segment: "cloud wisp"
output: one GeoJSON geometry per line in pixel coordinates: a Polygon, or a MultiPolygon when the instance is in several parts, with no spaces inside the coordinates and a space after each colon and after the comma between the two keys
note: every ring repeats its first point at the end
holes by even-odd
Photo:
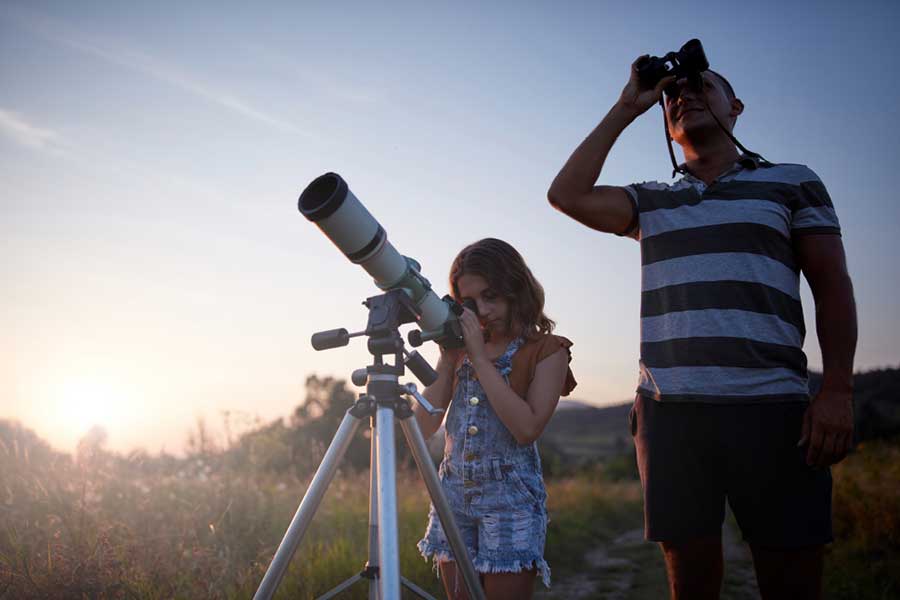
{"type": "Polygon", "coordinates": [[[247,52],[252,54],[256,59],[264,62],[272,68],[281,70],[291,77],[295,77],[301,81],[305,88],[317,90],[333,100],[359,106],[374,106],[384,102],[387,95],[383,90],[375,89],[369,84],[357,85],[356,82],[339,80],[331,74],[325,74],[320,70],[307,67],[301,68],[296,60],[281,55],[260,44],[250,43],[244,43],[240,46],[247,52]]]}
{"type": "Polygon", "coordinates": [[[20,114],[0,108],[0,133],[18,143],[27,147],[40,150],[46,150],[56,153],[63,153],[63,140],[57,132],[33,124],[20,114]]]}
{"type": "Polygon", "coordinates": [[[88,34],[58,20],[43,16],[27,15],[20,13],[14,16],[18,22],[32,32],[52,42],[70,47],[105,61],[143,74],[178,88],[194,96],[282,132],[307,136],[312,135],[294,124],[257,108],[233,94],[198,81],[175,67],[147,54],[95,34],[88,34]]]}

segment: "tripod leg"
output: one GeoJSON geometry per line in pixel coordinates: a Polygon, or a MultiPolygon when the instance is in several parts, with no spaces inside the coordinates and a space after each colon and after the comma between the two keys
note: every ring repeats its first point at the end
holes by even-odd
{"type": "Polygon", "coordinates": [[[255,595],[253,600],[271,600],[288,566],[290,561],[309,525],[337,469],[339,463],[346,451],[360,423],[360,419],[352,415],[348,411],[345,415],[295,514],[255,595]]]}
{"type": "Polygon", "coordinates": [[[401,584],[406,587],[415,594],[421,598],[423,598],[426,600],[437,600],[423,589],[413,583],[405,577],[401,576],[401,584]]]}
{"type": "MultiPolygon", "coordinates": [[[[378,542],[378,496],[377,453],[376,420],[374,416],[370,418],[370,478],[369,501],[369,511],[368,522],[369,526],[368,539],[368,559],[366,567],[379,569],[378,542]]],[[[369,579],[369,592],[368,599],[373,600],[379,600],[378,577],[369,579]]]]}
{"type": "Polygon", "coordinates": [[[376,413],[377,464],[379,554],[380,566],[379,574],[380,582],[380,600],[400,600],[400,581],[396,492],[396,469],[394,411],[392,407],[379,406],[376,413]]]}
{"type": "Polygon", "coordinates": [[[424,439],[415,417],[409,416],[399,421],[430,496],[456,560],[457,565],[462,573],[470,598],[477,600],[484,600],[484,594],[480,582],[462,538],[454,520],[449,504],[443,493],[437,472],[432,462],[424,439]]]}
{"type": "Polygon", "coordinates": [[[317,598],[316,600],[329,600],[337,596],[354,585],[358,581],[359,581],[364,577],[360,574],[357,574],[343,582],[325,594],[317,598]]]}

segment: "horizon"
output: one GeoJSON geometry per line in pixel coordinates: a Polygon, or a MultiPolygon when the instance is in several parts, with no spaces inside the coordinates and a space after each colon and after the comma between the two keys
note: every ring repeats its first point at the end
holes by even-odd
{"type": "MultiPolygon", "coordinates": [[[[645,53],[661,56],[693,37],[701,38],[712,67],[725,74],[747,106],[734,132],[744,145],[775,161],[806,163],[823,179],[841,222],[860,317],[856,372],[900,366],[900,325],[894,299],[900,294],[899,208],[891,181],[900,117],[875,111],[900,95],[891,59],[900,49],[893,31],[900,5],[878,1],[863,12],[840,3],[765,4],[749,13],[740,2],[724,3],[714,15],[700,2],[688,2],[676,16],[661,2],[524,7],[509,2],[472,8],[408,6],[393,12],[370,6],[281,6],[265,12],[247,6],[211,11],[212,4],[106,5],[8,1],[0,10],[0,228],[7,251],[0,267],[5,292],[0,298],[0,419],[15,419],[57,448],[69,452],[94,424],[106,429],[111,450],[181,448],[199,418],[214,427],[224,411],[268,422],[288,415],[303,399],[307,375],[345,379],[370,358],[357,339],[346,348],[317,353],[308,345],[312,332],[340,327],[356,332],[366,324],[360,301],[379,292],[362,269],[352,264],[295,208],[299,192],[320,173],[337,171],[387,232],[397,251],[419,260],[438,297],[447,292],[446,275],[453,257],[466,243],[492,235],[515,245],[547,292],[546,312],[574,343],[572,367],[579,384],[571,397],[599,407],[631,401],[638,375],[640,276],[638,243],[586,229],[550,208],[545,192],[562,164],[618,98],[634,58],[645,53]],[[735,35],[733,14],[740,14],[742,35],[735,35]]],[[[631,125],[611,152],[600,181],[617,185],[668,178],[671,171],[657,107],[631,125]]],[[[821,371],[813,298],[802,281],[809,368],[821,371]]],[[[434,365],[438,352],[427,343],[421,353],[434,365]]]]}

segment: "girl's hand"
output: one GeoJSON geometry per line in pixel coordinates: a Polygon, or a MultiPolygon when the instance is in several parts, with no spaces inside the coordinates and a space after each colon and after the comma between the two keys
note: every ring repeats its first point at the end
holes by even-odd
{"type": "Polygon", "coordinates": [[[466,351],[464,347],[448,349],[440,345],[440,356],[437,367],[439,373],[445,370],[451,373],[455,372],[456,366],[466,351]]]}
{"type": "Polygon", "coordinates": [[[460,317],[466,349],[470,362],[474,363],[478,360],[487,358],[487,353],[484,341],[484,334],[477,316],[473,311],[468,308],[464,308],[462,316],[460,317]]]}

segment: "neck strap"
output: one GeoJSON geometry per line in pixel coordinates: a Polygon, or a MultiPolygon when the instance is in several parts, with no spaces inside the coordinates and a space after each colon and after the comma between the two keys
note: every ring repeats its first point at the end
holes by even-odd
{"type": "MultiPolygon", "coordinates": [[[[724,126],[711,109],[705,94],[703,94],[704,105],[717,124],[730,140],[736,146],[746,155],[756,158],[767,163],[770,162],[759,154],[750,150],[743,146],[731,132],[724,126]]],[[[672,145],[672,140],[667,121],[664,100],[662,96],[658,102],[662,110],[663,119],[668,151],[673,168],[672,177],[674,178],[676,173],[686,174],[688,172],[677,163],[672,145]]]]}

